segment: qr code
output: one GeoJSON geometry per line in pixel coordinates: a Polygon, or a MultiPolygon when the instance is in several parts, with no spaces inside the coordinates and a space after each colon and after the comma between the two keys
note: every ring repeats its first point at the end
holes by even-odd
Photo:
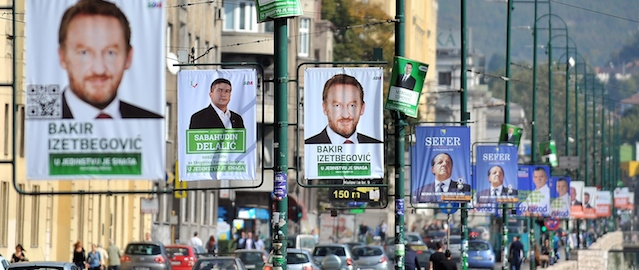
{"type": "Polygon", "coordinates": [[[52,119],[57,119],[62,118],[62,92],[60,89],[59,85],[27,85],[27,112],[26,116],[29,118],[52,119]]]}

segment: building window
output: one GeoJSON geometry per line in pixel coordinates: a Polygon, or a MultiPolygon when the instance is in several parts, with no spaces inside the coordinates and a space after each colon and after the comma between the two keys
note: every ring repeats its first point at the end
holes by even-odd
{"type": "Polygon", "coordinates": [[[200,55],[201,48],[200,47],[200,38],[201,37],[197,36],[195,37],[194,56],[197,59],[200,55]]]}
{"type": "Polygon", "coordinates": [[[211,51],[209,50],[210,48],[210,43],[209,41],[205,41],[205,51],[207,54],[204,58],[204,60],[209,61],[210,61],[211,58],[210,55],[209,55],[211,51]]]}
{"type": "Polygon", "coordinates": [[[167,52],[171,52],[172,50],[171,45],[171,41],[173,34],[173,30],[172,28],[173,26],[170,22],[167,26],[166,33],[166,44],[167,52]]]}
{"type": "Polygon", "coordinates": [[[79,195],[78,197],[77,195],[77,204],[76,204],[78,209],[77,214],[77,221],[78,239],[84,239],[83,235],[84,229],[84,222],[85,218],[84,211],[84,197],[83,195],[79,195]]]}
{"type": "Polygon", "coordinates": [[[2,181],[0,187],[0,242],[0,246],[5,247],[7,246],[8,238],[8,228],[9,206],[9,182],[2,181]]]}
{"type": "Polygon", "coordinates": [[[451,72],[439,72],[438,75],[438,84],[441,85],[445,85],[450,86],[451,84],[451,72]]]}
{"type": "MultiPolygon", "coordinates": [[[[16,206],[17,206],[16,211],[16,234],[15,238],[17,243],[23,243],[24,235],[24,227],[25,199],[25,195],[18,194],[18,198],[16,206]]],[[[18,187],[20,190],[24,190],[24,184],[19,184],[18,187]]]]}
{"type": "Polygon", "coordinates": [[[9,154],[9,132],[10,134],[9,126],[11,122],[10,123],[9,114],[9,104],[5,104],[4,124],[4,154],[5,156],[9,154]]]}
{"type": "Polygon", "coordinates": [[[19,119],[19,126],[20,124],[19,130],[20,134],[19,135],[19,153],[20,157],[24,157],[25,145],[25,137],[24,133],[25,129],[25,110],[24,105],[20,105],[19,114],[20,112],[19,119]]]}
{"type": "Polygon", "coordinates": [[[172,105],[171,103],[167,103],[165,109],[165,141],[170,142],[171,140],[171,132],[170,134],[171,128],[171,117],[172,105]]]}
{"type": "Polygon", "coordinates": [[[309,56],[310,46],[310,19],[308,18],[301,18],[300,22],[299,35],[299,53],[298,51],[299,56],[305,56],[305,57],[309,56]]]}
{"type": "MultiPolygon", "coordinates": [[[[31,224],[31,243],[30,243],[32,248],[37,248],[39,243],[39,225],[40,215],[39,217],[40,209],[40,196],[32,196],[32,201],[31,224]]],[[[33,185],[33,192],[38,193],[40,189],[39,185],[33,185]]]]}
{"type": "Polygon", "coordinates": [[[263,27],[263,32],[268,33],[274,33],[274,21],[268,21],[264,23],[262,23],[263,27]]]}
{"type": "Polygon", "coordinates": [[[236,31],[257,32],[258,26],[256,19],[257,15],[254,1],[238,0],[236,1],[224,1],[224,9],[225,13],[224,24],[224,31],[236,31]]]}

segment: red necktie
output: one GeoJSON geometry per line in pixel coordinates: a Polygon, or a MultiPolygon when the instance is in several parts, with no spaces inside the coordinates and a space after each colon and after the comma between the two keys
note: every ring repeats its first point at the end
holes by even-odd
{"type": "Polygon", "coordinates": [[[98,119],[111,119],[113,118],[109,115],[105,113],[102,113],[102,112],[95,118],[98,119]]]}
{"type": "Polygon", "coordinates": [[[345,139],[344,144],[354,144],[354,142],[350,140],[346,140],[345,139]]]}

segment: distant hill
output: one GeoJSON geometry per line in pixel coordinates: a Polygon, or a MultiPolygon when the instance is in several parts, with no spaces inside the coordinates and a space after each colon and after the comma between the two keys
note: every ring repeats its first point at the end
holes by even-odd
{"type": "MultiPolygon", "coordinates": [[[[630,41],[632,36],[639,28],[639,23],[628,21],[565,5],[567,4],[639,21],[639,0],[551,0],[552,13],[564,19],[568,27],[568,34],[577,44],[578,52],[593,66],[609,65],[612,53],[617,52],[624,44],[630,41]]],[[[483,53],[488,61],[493,57],[504,57],[506,53],[506,15],[507,3],[494,0],[467,0],[467,22],[471,30],[472,39],[469,44],[475,49],[483,53]]],[[[532,62],[532,49],[533,39],[532,30],[523,29],[524,26],[533,26],[534,19],[534,4],[514,1],[511,56],[513,62],[522,61],[532,62]]],[[[439,0],[438,29],[460,29],[460,0],[439,0]]],[[[548,30],[539,30],[538,44],[542,45],[548,42],[548,30]]],[[[553,47],[565,47],[565,38],[558,37],[553,39],[553,47]]],[[[538,15],[548,14],[548,3],[539,3],[538,15]]],[[[555,48],[553,52],[553,57],[556,61],[566,50],[555,48]]],[[[538,61],[547,61],[547,56],[542,48],[538,52],[538,61]]],[[[543,28],[548,28],[548,22],[546,18],[539,20],[538,27],[543,28]]],[[[562,23],[557,19],[553,19],[553,28],[563,28],[562,23]]],[[[564,30],[553,30],[553,35],[564,34],[564,30]]],[[[621,63],[612,63],[618,65],[621,63]]]]}

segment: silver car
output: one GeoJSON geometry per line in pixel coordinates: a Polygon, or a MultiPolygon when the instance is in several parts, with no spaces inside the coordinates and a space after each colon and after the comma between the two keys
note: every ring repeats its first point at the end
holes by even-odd
{"type": "Polygon", "coordinates": [[[385,253],[383,247],[379,246],[357,246],[352,249],[353,254],[358,258],[356,262],[360,270],[387,270],[389,266],[388,265],[387,255],[385,253]]]}
{"type": "Polygon", "coordinates": [[[315,247],[312,254],[314,262],[323,268],[322,261],[326,258],[331,257],[335,257],[339,259],[340,263],[340,267],[330,270],[357,270],[358,268],[356,261],[358,259],[357,256],[353,255],[349,248],[347,244],[320,244],[315,247]]]}
{"type": "Polygon", "coordinates": [[[75,264],[68,262],[59,262],[41,261],[37,262],[35,261],[33,262],[24,262],[12,263],[8,265],[7,270],[36,270],[40,269],[53,270],[80,270],[75,264]]]}
{"type": "MultiPolygon", "coordinates": [[[[320,270],[320,267],[314,263],[310,252],[304,249],[296,249],[289,248],[287,251],[287,270],[320,270]]],[[[268,257],[268,261],[265,265],[263,269],[266,270],[273,270],[273,259],[272,254],[268,257]]]]}
{"type": "Polygon", "coordinates": [[[120,270],[172,270],[171,262],[168,256],[164,245],[159,242],[131,242],[126,246],[124,253],[120,258],[121,264],[120,270]]]}

